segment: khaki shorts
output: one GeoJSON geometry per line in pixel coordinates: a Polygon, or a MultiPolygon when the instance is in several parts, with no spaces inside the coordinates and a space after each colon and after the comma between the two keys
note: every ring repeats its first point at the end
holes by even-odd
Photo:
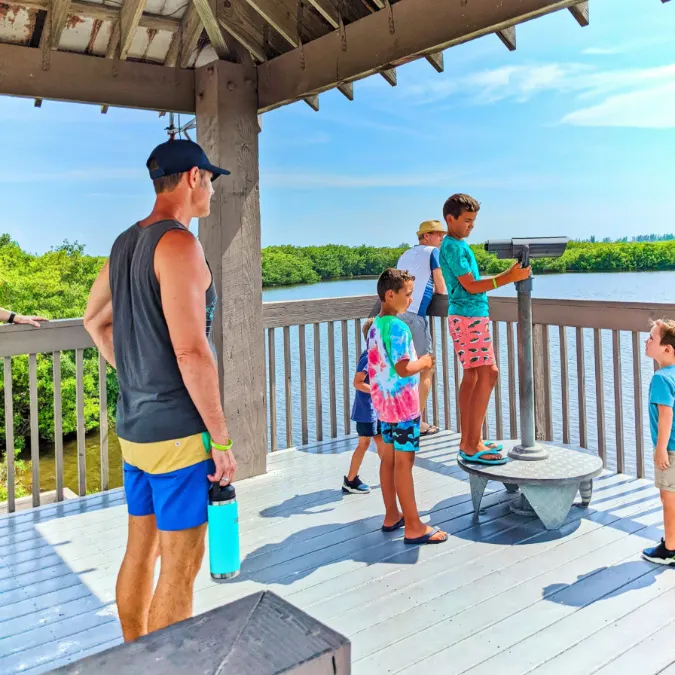
{"type": "Polygon", "coordinates": [[[675,492],[675,452],[669,451],[669,456],[670,464],[669,468],[664,471],[659,470],[656,466],[654,466],[655,480],[655,484],[658,489],[671,492],[675,492]]]}

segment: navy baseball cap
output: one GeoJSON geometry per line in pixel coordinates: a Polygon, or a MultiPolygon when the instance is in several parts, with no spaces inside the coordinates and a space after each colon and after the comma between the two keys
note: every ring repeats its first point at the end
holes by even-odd
{"type": "Polygon", "coordinates": [[[154,180],[162,177],[186,172],[195,167],[212,173],[212,181],[221,175],[229,175],[230,171],[212,165],[203,149],[195,142],[185,139],[174,139],[158,145],[152,152],[146,164],[150,174],[150,178],[154,180]]]}

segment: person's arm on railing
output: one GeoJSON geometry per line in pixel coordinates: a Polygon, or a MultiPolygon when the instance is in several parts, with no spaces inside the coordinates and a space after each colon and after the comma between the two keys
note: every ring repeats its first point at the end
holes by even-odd
{"type": "Polygon", "coordinates": [[[10,323],[20,325],[28,325],[39,328],[40,326],[39,321],[47,321],[46,318],[38,316],[29,316],[18,314],[0,307],[0,321],[4,323],[10,323]]]}
{"type": "Polygon", "coordinates": [[[482,277],[476,280],[470,272],[458,277],[458,281],[467,292],[474,294],[487,292],[508,284],[525,280],[531,275],[531,267],[522,268],[520,263],[516,262],[508,269],[498,275],[487,277],[482,277]]]}
{"type": "Polygon", "coordinates": [[[109,263],[107,260],[91,288],[84,317],[84,327],[91,337],[99,351],[107,362],[114,367],[116,367],[113,344],[112,323],[112,301],[109,277],[109,263]]]}
{"type": "MultiPolygon", "coordinates": [[[[221,445],[228,445],[230,438],[221,401],[217,365],[209,344],[206,332],[205,294],[211,282],[211,275],[200,244],[192,234],[183,230],[171,230],[162,237],[155,251],[154,268],[159,282],[162,306],[170,337],[184,383],[214,443],[221,445]]],[[[217,471],[210,478],[215,482],[223,478],[232,481],[236,468],[236,462],[231,451],[211,450],[217,471]]]]}

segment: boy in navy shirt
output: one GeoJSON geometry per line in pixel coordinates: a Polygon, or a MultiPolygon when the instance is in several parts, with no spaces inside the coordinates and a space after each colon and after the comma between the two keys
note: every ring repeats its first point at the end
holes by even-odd
{"type": "Polygon", "coordinates": [[[650,384],[649,397],[649,412],[651,436],[654,444],[655,484],[660,490],[664,520],[664,537],[658,545],[644,550],[642,554],[645,559],[657,564],[668,565],[675,565],[675,428],[673,422],[673,417],[675,402],[675,320],[660,320],[652,323],[652,328],[646,343],[645,354],[658,363],[659,369],[654,375],[650,384]]]}
{"type": "Polygon", "coordinates": [[[367,336],[373,322],[372,318],[365,321],[362,332],[366,343],[366,348],[361,355],[358,362],[353,384],[356,391],[352,409],[351,420],[355,422],[359,440],[358,445],[352,457],[349,473],[344,478],[342,489],[344,493],[357,493],[366,494],[370,492],[370,487],[360,480],[358,473],[364,457],[373,439],[378,449],[382,441],[380,425],[371,398],[368,367],[367,336]]]}

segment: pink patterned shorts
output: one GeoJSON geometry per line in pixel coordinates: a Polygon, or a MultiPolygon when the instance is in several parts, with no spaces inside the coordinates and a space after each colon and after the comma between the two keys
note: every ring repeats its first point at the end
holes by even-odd
{"type": "Polygon", "coordinates": [[[486,317],[469,317],[450,315],[448,319],[449,330],[455,351],[464,369],[494,365],[495,359],[493,344],[490,333],[490,319],[486,317]]]}

